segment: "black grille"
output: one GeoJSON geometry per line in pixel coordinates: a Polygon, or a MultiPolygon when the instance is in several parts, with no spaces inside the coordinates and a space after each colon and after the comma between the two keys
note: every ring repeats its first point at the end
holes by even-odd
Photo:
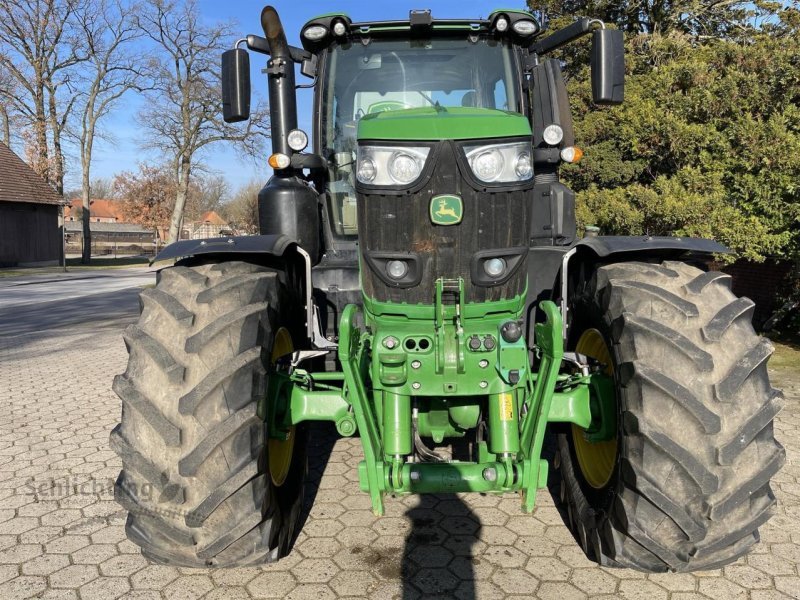
{"type": "Polygon", "coordinates": [[[431,177],[422,188],[411,194],[391,193],[361,189],[358,196],[358,219],[360,251],[369,257],[411,253],[417,260],[421,275],[408,287],[399,287],[388,284],[386,274],[377,272],[386,261],[362,260],[364,294],[376,300],[420,304],[434,303],[435,282],[440,276],[446,279],[465,278],[466,302],[479,302],[509,299],[524,292],[526,281],[526,251],[515,264],[513,277],[497,285],[476,285],[471,276],[471,264],[480,251],[508,249],[510,253],[527,247],[528,219],[527,203],[533,184],[521,190],[517,184],[511,192],[498,187],[479,190],[469,183],[460,171],[462,164],[457,158],[458,146],[446,140],[434,154],[436,161],[431,177]],[[431,197],[441,194],[454,194],[461,197],[463,204],[463,218],[459,224],[447,226],[433,225],[429,213],[431,197]]]}

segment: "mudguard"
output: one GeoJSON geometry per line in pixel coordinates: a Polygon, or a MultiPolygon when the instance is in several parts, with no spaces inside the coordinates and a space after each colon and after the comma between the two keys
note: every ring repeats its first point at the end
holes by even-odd
{"type": "Polygon", "coordinates": [[[287,249],[297,242],[284,235],[260,235],[258,236],[234,236],[203,239],[178,241],[167,246],[152,260],[150,265],[165,260],[209,254],[234,253],[241,254],[265,254],[275,256],[283,256],[287,249]]]}
{"type": "Polygon", "coordinates": [[[687,238],[664,236],[597,236],[583,238],[572,246],[577,249],[586,248],[591,250],[599,257],[603,258],[614,254],[632,252],[650,252],[671,254],[684,252],[700,254],[729,254],[731,250],[713,240],[698,238],[687,238]]]}
{"type": "Polygon", "coordinates": [[[166,260],[207,255],[218,255],[223,254],[240,255],[244,254],[268,256],[279,258],[284,257],[291,248],[286,259],[303,261],[301,268],[304,273],[304,284],[299,292],[304,298],[306,333],[313,348],[329,348],[331,344],[321,332],[316,307],[312,297],[313,291],[311,275],[312,262],[308,253],[290,237],[280,234],[276,235],[242,236],[221,237],[195,240],[184,240],[169,245],[153,259],[150,264],[166,260]]]}
{"type": "Polygon", "coordinates": [[[526,321],[526,332],[531,335],[537,305],[544,300],[559,300],[563,310],[567,300],[563,284],[566,279],[564,271],[569,272],[582,262],[594,262],[600,260],[606,262],[608,258],[618,256],[621,261],[636,258],[650,258],[677,259],[689,255],[730,254],[731,250],[716,241],[698,238],[662,236],[598,236],[584,238],[569,246],[543,246],[530,248],[528,259],[528,283],[526,321]]]}

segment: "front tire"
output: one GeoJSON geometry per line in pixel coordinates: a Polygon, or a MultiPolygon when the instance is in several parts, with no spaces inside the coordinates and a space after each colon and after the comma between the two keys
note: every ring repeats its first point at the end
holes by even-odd
{"type": "Polygon", "coordinates": [[[577,293],[572,309],[571,346],[595,329],[605,344],[615,382],[618,426],[614,461],[602,473],[602,461],[592,462],[590,443],[577,438],[582,431],[562,431],[558,437],[561,494],[573,530],[588,555],[603,565],[628,567],[653,572],[712,569],[738,559],[758,540],[758,527],[769,519],[775,499],[768,482],[784,463],[785,451],[773,437],[773,420],[781,406],[781,394],[770,386],[765,363],[773,350],[769,342],[756,335],[750,322],[753,305],[747,298],[736,298],[730,290],[730,277],[721,273],[705,272],[680,262],[655,264],[630,262],[601,266],[577,293]]]}
{"type": "Polygon", "coordinates": [[[178,266],[162,270],[156,287],[141,293],[142,313],[138,323],[123,334],[130,354],[126,372],[115,379],[113,388],[122,400],[122,422],[111,432],[111,447],[122,457],[123,467],[115,487],[115,498],[129,513],[126,527],[127,537],[140,546],[144,555],[157,562],[188,567],[227,567],[274,561],[289,552],[300,511],[306,466],[304,429],[296,429],[289,467],[277,486],[271,477],[263,417],[268,375],[277,333],[290,318],[291,299],[279,271],[243,262],[227,262],[192,267],[178,266]]]}

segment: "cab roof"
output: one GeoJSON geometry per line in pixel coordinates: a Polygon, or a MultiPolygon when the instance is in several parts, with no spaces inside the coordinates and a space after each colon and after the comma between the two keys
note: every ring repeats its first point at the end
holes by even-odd
{"type": "Polygon", "coordinates": [[[306,22],[301,29],[301,41],[306,50],[314,51],[329,44],[336,36],[328,34],[327,39],[310,40],[304,34],[311,27],[322,26],[332,33],[332,29],[336,23],[343,23],[347,32],[340,37],[390,37],[394,36],[425,37],[440,35],[452,35],[460,31],[477,34],[504,33],[518,37],[512,28],[517,21],[528,21],[534,24],[533,32],[523,37],[527,40],[531,40],[541,32],[540,24],[531,12],[515,9],[495,9],[485,18],[436,19],[429,9],[410,11],[408,20],[394,20],[359,22],[353,22],[347,13],[329,13],[317,16],[306,22]],[[500,31],[496,26],[501,17],[506,19],[506,30],[500,31]]]}

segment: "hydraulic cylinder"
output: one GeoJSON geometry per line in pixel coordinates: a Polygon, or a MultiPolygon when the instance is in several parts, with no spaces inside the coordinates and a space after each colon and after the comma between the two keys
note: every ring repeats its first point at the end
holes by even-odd
{"type": "Polygon", "coordinates": [[[516,394],[509,392],[497,394],[491,394],[488,399],[488,415],[489,435],[488,446],[491,453],[499,455],[519,452],[519,432],[516,394]]]}
{"type": "Polygon", "coordinates": [[[383,425],[384,451],[386,455],[395,456],[409,455],[412,451],[412,413],[410,396],[383,391],[383,425]]]}

